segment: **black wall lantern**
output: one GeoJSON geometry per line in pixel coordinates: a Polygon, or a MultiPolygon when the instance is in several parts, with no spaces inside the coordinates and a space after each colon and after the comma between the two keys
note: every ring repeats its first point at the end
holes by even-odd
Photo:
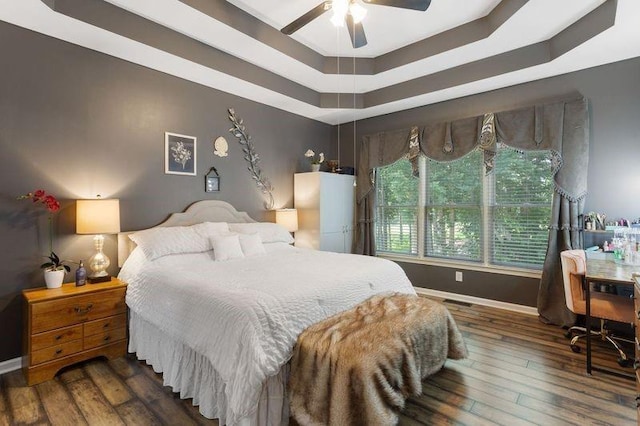
{"type": "Polygon", "coordinates": [[[215,167],[211,167],[205,176],[205,192],[220,192],[220,177],[215,167]]]}

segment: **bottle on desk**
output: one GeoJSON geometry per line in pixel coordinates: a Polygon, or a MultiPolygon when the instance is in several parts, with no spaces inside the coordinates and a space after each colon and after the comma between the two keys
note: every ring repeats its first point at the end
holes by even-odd
{"type": "Polygon", "coordinates": [[[81,260],[75,274],[75,284],[77,287],[85,285],[87,276],[86,269],[84,268],[83,261],[81,260]]]}

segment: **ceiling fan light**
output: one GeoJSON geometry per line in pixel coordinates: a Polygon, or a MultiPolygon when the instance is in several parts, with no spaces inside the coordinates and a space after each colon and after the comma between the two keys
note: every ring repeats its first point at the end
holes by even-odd
{"type": "Polygon", "coordinates": [[[334,18],[337,14],[343,18],[347,13],[349,9],[349,0],[333,0],[331,7],[332,10],[334,14],[334,18]]]}
{"type": "Polygon", "coordinates": [[[333,16],[330,19],[330,20],[335,27],[343,27],[344,25],[344,14],[339,14],[334,12],[333,16]]]}
{"type": "Polygon", "coordinates": [[[364,7],[357,3],[353,2],[352,2],[349,7],[349,12],[351,15],[355,24],[359,23],[363,20],[367,13],[367,11],[364,7]]]}

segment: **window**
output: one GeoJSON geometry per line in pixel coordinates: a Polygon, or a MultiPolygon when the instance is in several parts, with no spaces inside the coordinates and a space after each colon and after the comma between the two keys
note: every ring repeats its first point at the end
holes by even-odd
{"type": "Polygon", "coordinates": [[[376,245],[380,251],[413,255],[418,255],[418,193],[418,180],[412,176],[412,168],[409,161],[398,161],[392,165],[377,170],[376,200],[376,245]]]}
{"type": "Polygon", "coordinates": [[[482,264],[540,269],[546,253],[553,186],[551,161],[547,152],[522,152],[500,146],[496,155],[493,173],[485,176],[482,151],[476,149],[457,161],[439,163],[422,157],[419,162],[419,177],[413,177],[410,161],[402,159],[391,165],[377,169],[376,203],[375,216],[377,250],[382,253],[407,255],[419,258],[435,258],[468,261],[482,264]]]}

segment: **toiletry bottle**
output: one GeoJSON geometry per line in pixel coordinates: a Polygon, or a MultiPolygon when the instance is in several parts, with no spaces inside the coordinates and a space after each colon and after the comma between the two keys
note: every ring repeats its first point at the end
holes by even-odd
{"type": "Polygon", "coordinates": [[[76,279],[75,284],[77,287],[82,286],[86,284],[86,269],[84,268],[83,261],[81,260],[78,268],[76,271],[76,279]]]}

